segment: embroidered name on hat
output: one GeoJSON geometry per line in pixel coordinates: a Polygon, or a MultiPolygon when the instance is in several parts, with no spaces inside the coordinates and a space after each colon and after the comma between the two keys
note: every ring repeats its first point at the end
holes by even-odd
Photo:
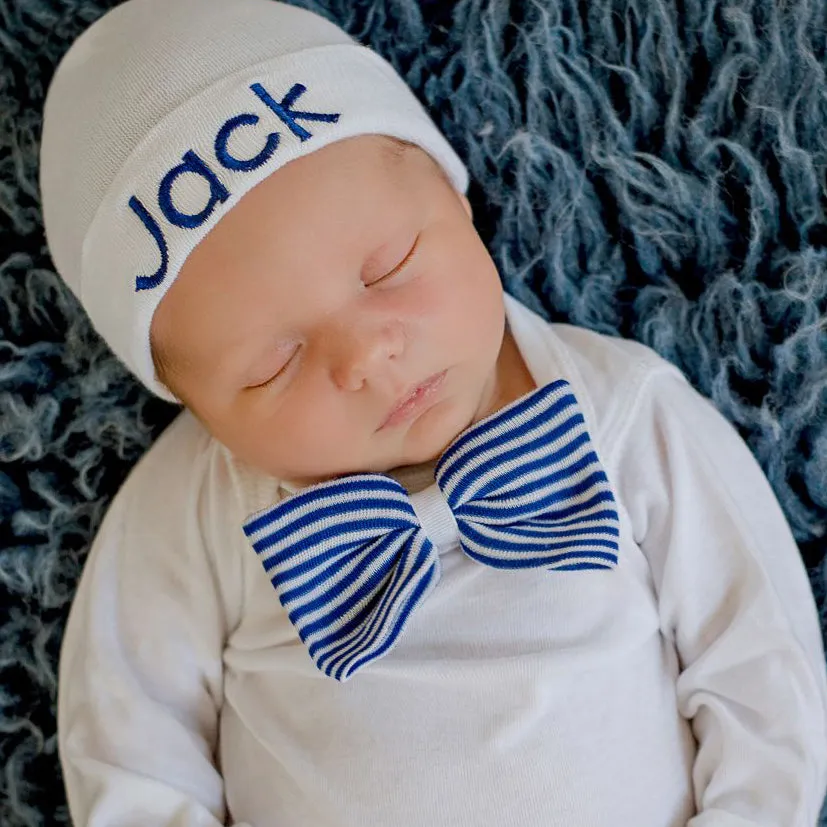
{"type": "MultiPolygon", "coordinates": [[[[169,223],[182,228],[197,228],[209,218],[218,202],[226,202],[231,195],[207,163],[191,149],[182,156],[182,162],[168,171],[161,180],[158,191],[158,206],[169,223]],[[196,214],[181,213],[172,203],[171,188],[176,179],[186,173],[195,174],[204,178],[210,186],[210,198],[203,210],[196,214]]],[[[302,143],[313,137],[313,133],[304,128],[298,121],[336,123],[341,113],[322,113],[296,110],[291,107],[306,90],[305,85],[295,83],[280,102],[273,99],[260,83],[254,83],[249,87],[302,143]]],[[[230,154],[227,147],[231,134],[240,126],[257,124],[261,118],[253,113],[241,113],[227,120],[216,133],[214,147],[216,160],[225,168],[235,171],[251,171],[265,164],[272,156],[279,144],[280,136],[278,132],[269,133],[262,151],[249,160],[240,160],[230,154]]],[[[133,194],[128,203],[157,244],[161,257],[160,268],[152,276],[140,275],[136,277],[135,292],[154,289],[163,282],[167,274],[169,256],[167,243],[161,228],[140,200],[133,194]]]]}

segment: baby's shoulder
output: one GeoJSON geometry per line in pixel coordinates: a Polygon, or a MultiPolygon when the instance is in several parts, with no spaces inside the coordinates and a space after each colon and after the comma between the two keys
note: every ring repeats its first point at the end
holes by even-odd
{"type": "Polygon", "coordinates": [[[192,512],[201,509],[205,498],[211,499],[218,494],[222,500],[233,487],[230,470],[222,447],[189,411],[183,410],[160,435],[131,470],[115,497],[113,505],[144,515],[146,519],[157,519],[168,524],[176,522],[176,516],[182,520],[192,512]]]}
{"type": "Polygon", "coordinates": [[[677,372],[677,368],[652,348],[638,341],[571,324],[555,322],[547,324],[558,347],[564,349],[568,357],[576,363],[580,371],[594,383],[610,382],[636,374],[645,374],[662,370],[677,372]]]}
{"type": "Polygon", "coordinates": [[[171,423],[135,465],[107,509],[90,550],[84,572],[117,572],[118,580],[130,583],[128,600],[121,593],[125,613],[136,617],[143,609],[141,602],[159,595],[159,606],[173,603],[187,612],[197,603],[200,611],[220,600],[221,616],[230,624],[236,623],[243,603],[244,580],[242,556],[233,551],[245,547],[241,510],[224,449],[186,409],[171,423]]]}
{"type": "Polygon", "coordinates": [[[189,411],[183,410],[160,435],[131,470],[121,490],[128,490],[134,495],[145,489],[174,488],[179,491],[183,484],[189,487],[203,477],[213,451],[212,440],[209,434],[189,411]]]}
{"type": "Polygon", "coordinates": [[[680,370],[650,347],[638,341],[595,331],[584,327],[563,323],[549,323],[548,327],[552,346],[572,383],[587,400],[600,431],[605,434],[621,424],[631,413],[644,387],[658,394],[659,380],[668,377],[665,388],[676,378],[687,381],[680,370]]]}
{"type": "Polygon", "coordinates": [[[227,537],[226,525],[240,525],[249,514],[271,504],[282,496],[281,481],[255,469],[234,456],[232,452],[212,435],[192,413],[184,409],[159,437],[133,468],[116,497],[125,506],[163,524],[184,524],[186,520],[196,520],[203,538],[219,537],[224,542],[238,539],[232,531],[227,537]]]}
{"type": "Polygon", "coordinates": [[[680,370],[650,347],[638,341],[563,322],[551,322],[518,299],[506,293],[505,302],[508,320],[521,351],[533,373],[544,380],[566,378],[569,382],[596,434],[610,431],[614,422],[625,417],[632,409],[644,385],[651,390],[657,383],[651,381],[656,377],[676,377],[686,381],[680,370]]]}

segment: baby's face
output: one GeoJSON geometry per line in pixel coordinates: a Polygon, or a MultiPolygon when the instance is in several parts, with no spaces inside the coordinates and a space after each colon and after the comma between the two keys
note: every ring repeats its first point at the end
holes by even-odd
{"type": "Polygon", "coordinates": [[[340,141],[283,166],[245,195],[192,252],[155,314],[152,325],[153,351],[167,364],[160,377],[217,438],[243,460],[280,478],[307,483],[346,473],[378,471],[424,462],[438,456],[459,432],[504,403],[504,298],[497,271],[472,223],[469,204],[442,176],[435,163],[418,148],[403,148],[378,135],[340,141]],[[415,395],[419,403],[398,408],[405,396],[427,381],[430,389],[415,395]]]}

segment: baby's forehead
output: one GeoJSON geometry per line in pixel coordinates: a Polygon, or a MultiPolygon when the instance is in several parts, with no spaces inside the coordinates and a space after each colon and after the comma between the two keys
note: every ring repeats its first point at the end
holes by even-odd
{"type": "MultiPolygon", "coordinates": [[[[273,220],[273,208],[281,216],[290,216],[287,221],[279,220],[284,228],[299,222],[303,230],[317,228],[322,233],[331,222],[338,226],[342,219],[351,218],[353,222],[370,209],[360,209],[371,203],[385,216],[391,202],[398,204],[406,203],[426,180],[443,182],[453,189],[453,185],[441,165],[419,146],[391,136],[372,134],[350,138],[325,146],[284,165],[258,186],[260,200],[247,201],[247,211],[243,222],[254,221],[259,227],[273,220]]],[[[230,214],[221,220],[228,226],[238,219],[230,214]]],[[[375,223],[380,217],[372,213],[370,221],[375,223]]],[[[430,190],[422,190],[426,198],[430,190]]]]}
{"type": "Polygon", "coordinates": [[[366,188],[395,188],[406,182],[410,185],[421,173],[423,159],[436,170],[442,170],[429,154],[418,146],[390,136],[371,134],[357,136],[334,142],[284,164],[253,189],[272,195],[273,202],[279,202],[295,215],[300,206],[313,206],[301,213],[302,223],[313,221],[323,200],[330,206],[329,193],[334,190],[339,194],[333,202],[341,212],[366,188]],[[349,198],[341,203],[342,187],[348,187],[349,198]]]}
{"type": "Polygon", "coordinates": [[[377,172],[384,172],[390,175],[398,174],[399,170],[408,162],[414,159],[427,159],[431,166],[448,180],[447,175],[442,167],[428,152],[418,145],[390,135],[374,134],[368,134],[354,137],[346,140],[363,148],[367,151],[374,154],[381,166],[376,167],[377,172]]]}

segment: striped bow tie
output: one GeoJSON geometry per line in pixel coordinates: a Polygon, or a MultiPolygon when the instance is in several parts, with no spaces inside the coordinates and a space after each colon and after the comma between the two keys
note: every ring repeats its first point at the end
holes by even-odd
{"type": "MultiPolygon", "coordinates": [[[[247,519],[243,527],[318,669],[342,682],[371,662],[387,654],[396,643],[410,616],[440,579],[439,554],[425,532],[405,488],[388,475],[370,473],[347,476],[308,487],[247,519]]],[[[435,481],[457,524],[460,545],[469,558],[500,569],[540,568],[562,570],[611,568],[617,564],[618,518],[608,480],[594,451],[570,383],[560,379],[517,400],[470,427],[453,441],[436,464],[435,481]]]]}

